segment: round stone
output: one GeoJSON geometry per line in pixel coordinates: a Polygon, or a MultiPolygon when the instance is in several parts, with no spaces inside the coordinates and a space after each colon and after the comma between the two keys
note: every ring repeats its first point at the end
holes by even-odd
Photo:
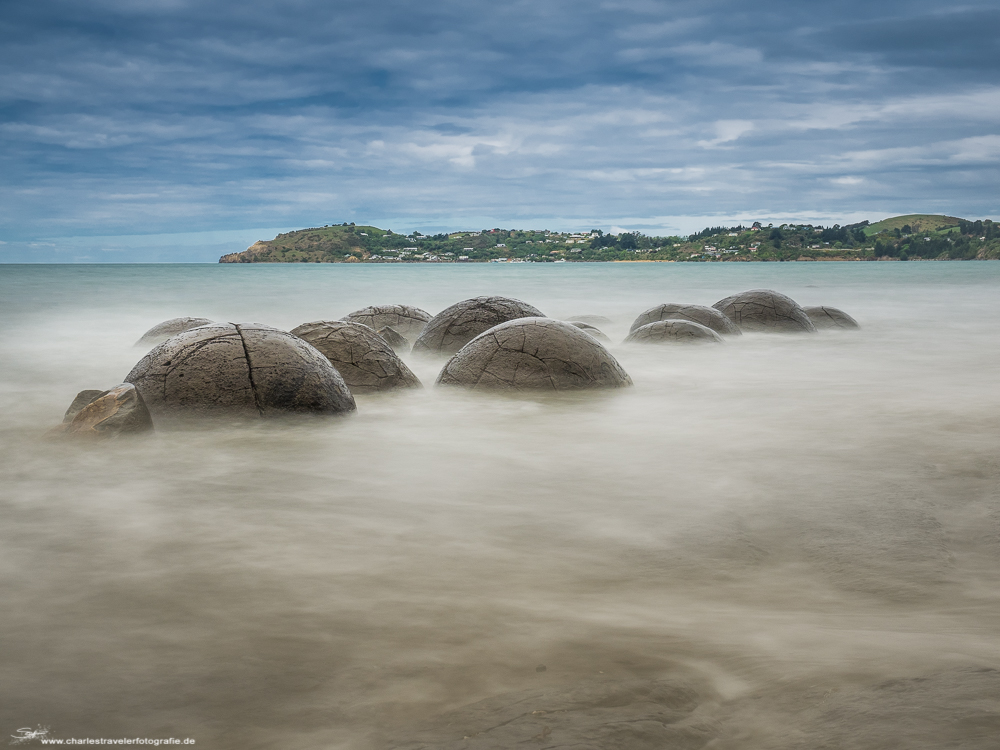
{"type": "Polygon", "coordinates": [[[462,301],[449,307],[431,319],[413,345],[414,353],[454,354],[478,335],[502,323],[517,319],[531,317],[545,317],[542,312],[530,305],[515,299],[495,296],[483,296],[462,301]]]}
{"type": "Polygon", "coordinates": [[[723,299],[711,306],[724,314],[743,331],[772,332],[815,332],[815,327],[809,317],[799,304],[786,295],[771,290],[757,289],[746,291],[723,299]]]}
{"type": "Polygon", "coordinates": [[[611,343],[610,338],[603,333],[600,329],[586,322],[573,320],[567,322],[594,337],[603,343],[611,343]]]}
{"type": "Polygon", "coordinates": [[[343,321],[317,321],[299,326],[290,332],[306,341],[327,357],[354,393],[369,393],[409,387],[422,387],[419,380],[380,335],[365,325],[343,321]]]}
{"type": "Polygon", "coordinates": [[[351,313],[341,320],[366,325],[376,331],[390,325],[395,331],[409,341],[416,339],[432,317],[429,313],[419,308],[408,305],[373,305],[351,313]]]}
{"type": "Polygon", "coordinates": [[[548,390],[557,391],[598,388],[618,388],[632,385],[631,379],[611,354],[595,339],[569,323],[541,317],[529,317],[506,322],[491,328],[467,344],[448,361],[437,380],[439,384],[456,385],[479,390],[548,390]]]}
{"type": "Polygon", "coordinates": [[[703,325],[687,320],[668,319],[645,324],[629,333],[624,343],[662,344],[679,343],[723,343],[722,337],[713,330],[703,325]]]}
{"type": "Polygon", "coordinates": [[[410,347],[408,340],[390,326],[385,326],[377,331],[378,335],[384,339],[394,351],[408,351],[410,347]]]}
{"type": "Polygon", "coordinates": [[[714,308],[700,305],[669,303],[650,308],[638,316],[631,326],[630,333],[650,323],[668,319],[679,320],[685,320],[696,323],[711,329],[721,335],[741,335],[739,328],[725,314],[714,308]]]}
{"type": "Polygon", "coordinates": [[[154,417],[193,414],[220,414],[248,417],[264,417],[287,413],[339,414],[356,410],[354,399],[343,379],[326,357],[311,345],[292,334],[259,324],[214,323],[181,333],[160,344],[139,361],[125,381],[134,384],[154,417]]]}
{"type": "Polygon", "coordinates": [[[180,317],[162,322],[150,329],[136,342],[135,346],[152,347],[175,335],[197,327],[213,323],[215,322],[206,318],[180,317]]]}
{"type": "Polygon", "coordinates": [[[855,319],[843,311],[837,308],[822,306],[803,307],[803,309],[817,329],[860,329],[860,326],[855,319]]]}

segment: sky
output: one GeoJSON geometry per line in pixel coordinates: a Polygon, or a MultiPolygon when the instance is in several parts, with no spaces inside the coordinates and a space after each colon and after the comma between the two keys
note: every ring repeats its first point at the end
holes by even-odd
{"type": "Polygon", "coordinates": [[[651,234],[689,233],[708,225],[758,220],[840,224],[907,213],[943,213],[974,219],[1000,216],[1000,3],[744,0],[654,1],[290,0],[280,3],[251,0],[2,0],[0,21],[0,261],[209,261],[290,229],[351,221],[400,231],[504,228],[633,230],[651,234]]]}

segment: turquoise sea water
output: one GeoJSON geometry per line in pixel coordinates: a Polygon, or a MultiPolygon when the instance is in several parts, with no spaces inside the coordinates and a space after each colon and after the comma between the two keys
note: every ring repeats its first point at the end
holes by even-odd
{"type": "Polygon", "coordinates": [[[873,305],[899,295],[900,306],[917,290],[936,295],[954,293],[961,298],[960,289],[994,289],[1000,277],[1000,262],[901,263],[664,264],[660,263],[598,264],[537,264],[401,265],[296,264],[48,265],[0,265],[0,304],[5,315],[36,314],[39,310],[84,309],[134,316],[138,326],[195,306],[217,317],[287,315],[290,322],[302,317],[336,315],[398,293],[433,311],[461,298],[483,294],[518,295],[577,313],[573,306],[596,304],[626,314],[645,305],[659,304],[664,293],[704,304],[743,288],[780,288],[806,305],[825,300],[824,291],[844,295],[847,301],[873,305]]]}
{"type": "Polygon", "coordinates": [[[49,724],[56,737],[194,737],[198,747],[472,747],[554,746],[783,748],[788,747],[992,747],[1000,724],[1000,596],[996,584],[1000,563],[1000,337],[993,313],[1000,295],[1000,263],[899,263],[448,265],[202,265],[0,266],[0,587],[5,593],[1,620],[0,729],[49,724]],[[377,303],[411,303],[432,312],[481,293],[515,296],[553,316],[606,315],[612,350],[636,386],[610,395],[511,398],[432,388],[441,361],[407,359],[426,387],[414,393],[358,397],[358,414],[333,422],[162,430],[147,439],[84,446],[39,440],[80,390],[118,384],[144,352],[132,344],[163,319],[187,315],[289,328],[377,303]],[[827,304],[851,312],[863,330],[796,337],[749,335],[712,347],[621,347],[632,319],[663,301],[710,304],[736,290],[776,288],[806,305],[827,304]],[[676,706],[643,698],[666,686],[688,697],[683,721],[676,706]]]}

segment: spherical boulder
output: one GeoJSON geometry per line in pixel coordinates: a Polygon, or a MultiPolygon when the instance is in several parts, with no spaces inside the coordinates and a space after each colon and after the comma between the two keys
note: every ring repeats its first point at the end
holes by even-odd
{"type": "Polygon", "coordinates": [[[390,326],[386,326],[377,330],[377,334],[383,338],[394,351],[408,351],[410,347],[409,341],[393,328],[390,326]]]}
{"type": "Polygon", "coordinates": [[[651,308],[639,315],[630,327],[630,333],[650,323],[669,319],[690,321],[709,328],[721,335],[741,335],[739,328],[724,314],[715,308],[691,304],[668,303],[651,308]]]}
{"type": "Polygon", "coordinates": [[[415,340],[430,320],[432,316],[422,309],[408,305],[373,305],[351,313],[341,320],[366,325],[377,331],[387,326],[391,326],[395,331],[409,341],[415,340]]]}
{"type": "Polygon", "coordinates": [[[817,330],[824,329],[860,329],[860,326],[855,319],[843,311],[837,308],[822,306],[812,306],[803,308],[817,330]]]}
{"type": "Polygon", "coordinates": [[[472,340],[451,358],[439,375],[437,384],[456,385],[479,390],[546,390],[559,391],[598,388],[618,388],[632,385],[631,379],[611,354],[595,339],[571,324],[542,317],[532,317],[512,320],[493,327],[472,340]]]}
{"type": "Polygon", "coordinates": [[[368,393],[390,390],[396,388],[421,387],[420,381],[395,353],[386,341],[368,326],[344,321],[319,321],[304,324],[293,329],[291,333],[306,341],[328,358],[354,393],[368,393]]]}
{"type": "Polygon", "coordinates": [[[339,414],[356,410],[354,399],[343,379],[327,358],[310,344],[289,333],[259,324],[216,323],[183,332],[160,344],[139,361],[125,380],[135,385],[154,417],[211,414],[251,417],[268,417],[288,413],[339,414]]]}
{"type": "Polygon", "coordinates": [[[214,321],[205,318],[181,317],[165,321],[150,329],[136,342],[135,346],[152,347],[175,335],[194,328],[213,323],[214,321]]]}
{"type": "Polygon", "coordinates": [[[78,437],[101,438],[109,438],[121,435],[132,435],[153,430],[152,418],[139,392],[133,384],[125,383],[103,392],[85,391],[80,393],[69,408],[62,424],[58,425],[50,434],[78,437]],[[89,399],[81,407],[80,403],[85,399],[89,399]]]}
{"type": "Polygon", "coordinates": [[[603,343],[611,343],[610,338],[603,333],[600,329],[586,322],[573,320],[567,322],[594,337],[603,343]]]}
{"type": "Polygon", "coordinates": [[[449,307],[431,319],[413,345],[413,353],[454,354],[478,335],[502,323],[517,319],[531,317],[544,317],[543,313],[532,306],[515,299],[495,296],[483,296],[462,301],[449,307]]]}
{"type": "Polygon", "coordinates": [[[815,332],[815,327],[809,317],[799,304],[786,295],[771,290],[761,289],[754,289],[730,296],[719,301],[711,306],[724,314],[743,331],[800,333],[798,332],[815,332]]]}
{"type": "Polygon", "coordinates": [[[667,319],[648,323],[630,332],[624,343],[662,344],[683,343],[723,343],[722,337],[711,328],[688,320],[667,319]]]}

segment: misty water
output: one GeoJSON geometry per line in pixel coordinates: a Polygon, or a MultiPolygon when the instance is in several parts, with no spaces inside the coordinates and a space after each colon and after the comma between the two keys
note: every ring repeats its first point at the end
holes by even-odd
{"type": "Polygon", "coordinates": [[[40,723],[56,737],[191,737],[207,748],[816,748],[995,748],[1000,734],[1000,349],[1000,262],[957,263],[142,266],[0,266],[0,592],[0,736],[40,723]],[[432,387],[443,360],[405,359],[426,386],[422,390],[358,397],[356,415],[289,423],[213,424],[94,444],[42,440],[79,390],[117,385],[144,353],[132,345],[151,325],[179,315],[264,323],[286,330],[310,320],[335,319],[368,304],[405,303],[434,312],[481,293],[514,296],[557,318],[588,314],[608,316],[612,351],[636,386],[611,393],[503,396],[432,387]],[[850,312],[864,329],[799,336],[746,335],[721,345],[624,347],[620,343],[637,314],[662,302],[712,303],[728,294],[761,286],[850,312]]]}

